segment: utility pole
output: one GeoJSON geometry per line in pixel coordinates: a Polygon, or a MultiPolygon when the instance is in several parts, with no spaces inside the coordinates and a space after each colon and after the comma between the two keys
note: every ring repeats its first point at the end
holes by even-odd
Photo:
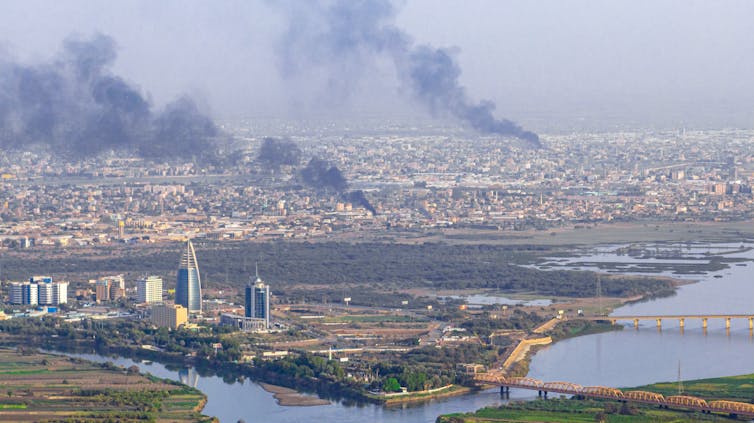
{"type": "Polygon", "coordinates": [[[597,276],[596,287],[596,294],[598,301],[598,315],[602,317],[602,303],[601,282],[601,276],[598,272],[597,276]]]}

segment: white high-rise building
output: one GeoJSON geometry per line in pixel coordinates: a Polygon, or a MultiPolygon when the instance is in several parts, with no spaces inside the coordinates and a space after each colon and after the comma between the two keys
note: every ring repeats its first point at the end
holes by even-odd
{"type": "Polygon", "coordinates": [[[163,301],[162,294],[162,288],[163,282],[160,276],[149,276],[138,281],[137,289],[138,299],[139,303],[160,303],[163,301]]]}
{"type": "Polygon", "coordinates": [[[67,303],[67,296],[68,282],[52,282],[51,278],[47,277],[44,279],[37,277],[32,277],[29,282],[14,282],[10,284],[8,291],[10,304],[27,305],[57,305],[67,303]]]}
{"type": "Polygon", "coordinates": [[[38,288],[38,303],[41,305],[51,305],[55,304],[53,301],[53,283],[49,282],[45,282],[37,284],[38,288]]]}
{"type": "Polygon", "coordinates": [[[9,287],[9,301],[11,304],[24,305],[37,305],[39,298],[37,284],[26,282],[12,282],[9,287]]]}
{"type": "Polygon", "coordinates": [[[53,304],[56,305],[68,303],[67,302],[68,282],[55,282],[51,285],[53,285],[53,292],[52,294],[53,304]]]}

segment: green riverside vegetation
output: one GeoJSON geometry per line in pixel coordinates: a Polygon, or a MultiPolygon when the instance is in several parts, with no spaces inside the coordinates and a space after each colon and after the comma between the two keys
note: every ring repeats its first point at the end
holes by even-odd
{"type": "Polygon", "coordinates": [[[207,399],[200,391],[176,382],[139,374],[139,370],[136,366],[126,369],[115,366],[110,363],[98,364],[67,357],[40,353],[28,347],[20,347],[16,350],[0,349],[0,384],[3,394],[0,398],[0,421],[70,422],[213,422],[212,418],[200,414],[207,399]]]}
{"type": "MultiPolygon", "coordinates": [[[[639,422],[678,422],[736,420],[732,417],[720,414],[706,414],[682,410],[660,409],[655,406],[628,403],[606,400],[590,400],[568,399],[562,397],[553,399],[516,402],[497,408],[484,408],[472,413],[443,415],[436,419],[438,423],[512,422],[563,422],[567,423],[590,422],[628,423],[639,422]]],[[[750,403],[754,400],[754,374],[687,381],[682,382],[682,394],[699,397],[709,401],[722,399],[750,403]]],[[[667,396],[679,394],[678,383],[664,382],[631,389],[660,393],[667,396]]]]}

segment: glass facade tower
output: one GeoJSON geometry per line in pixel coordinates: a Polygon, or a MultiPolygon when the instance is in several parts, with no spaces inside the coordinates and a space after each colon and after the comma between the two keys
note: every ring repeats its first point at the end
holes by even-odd
{"type": "Polygon", "coordinates": [[[201,313],[202,309],[201,278],[193,246],[190,240],[188,240],[184,251],[181,257],[177,274],[176,295],[176,304],[182,305],[188,309],[189,313],[201,313]]]}
{"type": "Polygon", "coordinates": [[[270,287],[263,282],[259,277],[257,271],[257,276],[254,285],[248,284],[245,289],[245,317],[261,319],[265,320],[265,328],[270,328],[270,287]]]}

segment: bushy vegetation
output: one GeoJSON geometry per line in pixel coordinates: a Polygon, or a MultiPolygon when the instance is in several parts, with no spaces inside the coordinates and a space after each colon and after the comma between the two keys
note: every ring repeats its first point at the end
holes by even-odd
{"type": "Polygon", "coordinates": [[[519,309],[514,308],[505,318],[491,319],[487,313],[479,315],[462,322],[460,326],[469,332],[481,337],[485,338],[495,331],[500,330],[530,330],[548,319],[535,313],[529,313],[519,309]]]}
{"type": "MultiPolygon", "coordinates": [[[[343,286],[350,285],[363,287],[352,292],[353,304],[369,304],[372,292],[409,288],[477,288],[494,289],[504,292],[532,292],[548,296],[588,297],[593,295],[597,277],[593,272],[560,270],[544,271],[519,265],[534,263],[538,255],[551,252],[545,247],[524,246],[423,244],[415,245],[380,243],[351,243],[337,242],[317,243],[279,242],[257,243],[222,243],[197,241],[195,244],[204,280],[216,285],[247,283],[253,271],[254,262],[259,262],[262,275],[278,293],[288,292],[295,286],[318,286],[315,300],[321,300],[322,295],[332,295],[332,299],[341,299],[343,286]],[[333,291],[321,290],[320,286],[331,286],[333,291]],[[365,290],[365,296],[357,295],[365,290]]],[[[68,274],[147,272],[172,276],[180,254],[180,247],[177,243],[174,248],[164,249],[151,246],[135,248],[103,247],[97,255],[53,257],[9,255],[3,259],[3,274],[11,278],[25,278],[31,267],[38,273],[68,274]]],[[[612,276],[602,280],[602,295],[613,296],[666,293],[672,290],[671,283],[665,279],[612,276]]],[[[405,295],[392,301],[396,302],[410,298],[405,295]]],[[[169,285],[173,278],[166,278],[169,285]]]]}
{"type": "Polygon", "coordinates": [[[436,420],[440,423],[453,423],[474,422],[488,420],[497,421],[578,423],[597,422],[619,423],[660,422],[719,421],[721,417],[699,413],[669,410],[660,410],[650,406],[641,406],[611,401],[563,399],[542,400],[521,402],[512,402],[504,406],[496,408],[483,408],[474,413],[441,416],[436,420]]]}

